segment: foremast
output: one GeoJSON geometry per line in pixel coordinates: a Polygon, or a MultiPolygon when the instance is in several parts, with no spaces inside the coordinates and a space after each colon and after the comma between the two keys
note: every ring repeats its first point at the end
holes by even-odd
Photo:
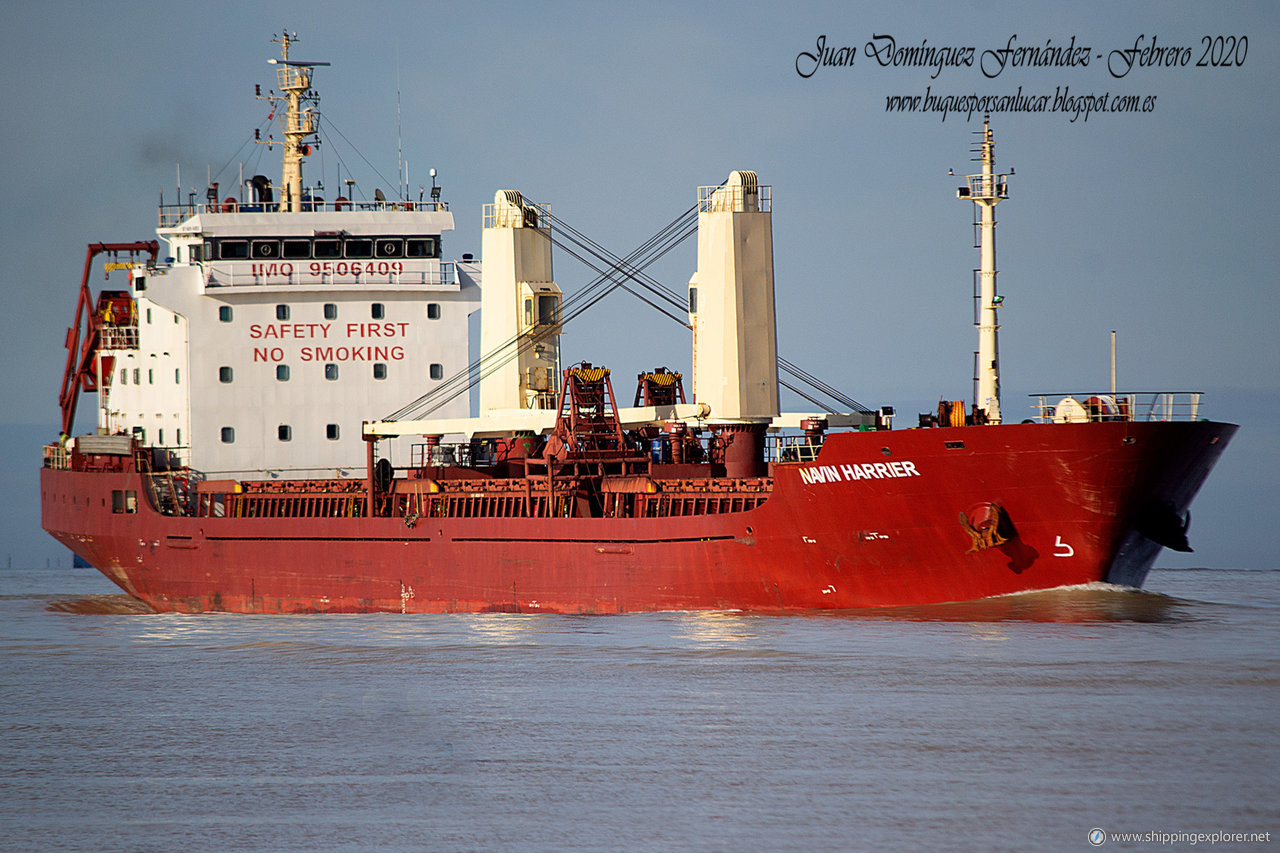
{"type": "Polygon", "coordinates": [[[979,330],[979,342],[975,378],[978,384],[974,408],[984,413],[986,422],[996,424],[1001,423],[998,330],[998,307],[1004,298],[997,294],[996,278],[995,225],[994,208],[998,202],[1008,197],[1007,184],[1008,174],[995,173],[994,140],[987,115],[984,120],[978,152],[982,168],[981,174],[967,176],[968,185],[957,190],[957,197],[972,201],[977,209],[975,219],[979,232],[980,266],[975,296],[978,300],[977,323],[979,330]]]}
{"type": "MultiPolygon", "coordinates": [[[[283,95],[273,93],[259,98],[270,101],[274,107],[283,101],[285,108],[282,125],[285,138],[281,180],[282,194],[280,212],[302,212],[302,159],[311,152],[307,140],[316,133],[315,118],[311,107],[319,101],[319,95],[310,91],[312,68],[318,66],[329,66],[328,62],[303,62],[289,59],[289,50],[291,43],[298,40],[297,35],[282,31],[281,35],[272,41],[281,45],[281,58],[268,60],[269,64],[281,65],[277,72],[278,84],[283,95]]],[[[275,140],[258,140],[269,145],[275,140]]]]}

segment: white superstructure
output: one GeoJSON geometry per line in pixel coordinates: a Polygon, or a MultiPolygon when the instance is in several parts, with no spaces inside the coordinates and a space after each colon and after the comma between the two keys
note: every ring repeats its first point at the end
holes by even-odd
{"type": "MultiPolygon", "coordinates": [[[[131,324],[104,336],[100,350],[112,372],[99,383],[99,429],[104,432],[135,434],[148,444],[167,449],[207,477],[275,476],[282,477],[364,476],[366,450],[360,422],[393,410],[467,367],[469,314],[479,307],[479,265],[468,258],[458,264],[442,260],[442,235],[454,228],[452,213],[435,196],[430,202],[319,200],[301,186],[301,161],[309,151],[303,140],[315,130],[310,114],[296,115],[301,99],[291,95],[284,121],[290,132],[280,187],[259,176],[250,181],[250,199],[220,198],[217,185],[210,186],[205,204],[162,206],[160,213],[160,261],[130,271],[131,324]]],[[[311,63],[290,62],[285,36],[280,71],[295,89],[310,78],[311,63]]],[[[464,394],[437,410],[444,417],[468,416],[470,403],[464,394]]]]}

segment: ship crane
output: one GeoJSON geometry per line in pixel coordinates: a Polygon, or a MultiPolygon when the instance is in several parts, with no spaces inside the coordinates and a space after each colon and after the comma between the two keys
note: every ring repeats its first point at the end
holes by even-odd
{"type": "Polygon", "coordinates": [[[977,302],[975,323],[980,331],[975,374],[977,386],[974,408],[984,414],[987,423],[997,424],[1001,423],[998,330],[998,307],[1004,299],[997,294],[996,279],[995,226],[994,207],[1000,201],[1008,198],[1007,178],[1014,173],[995,173],[994,138],[986,114],[977,153],[982,166],[981,174],[967,175],[967,185],[957,189],[957,197],[975,204],[975,224],[979,233],[980,269],[976,271],[975,296],[977,302]]]}

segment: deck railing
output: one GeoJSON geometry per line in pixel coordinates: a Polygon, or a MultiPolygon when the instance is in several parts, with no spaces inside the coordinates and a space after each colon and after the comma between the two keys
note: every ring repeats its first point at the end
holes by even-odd
{"type": "Polygon", "coordinates": [[[1200,403],[1203,392],[1194,391],[1161,392],[1137,391],[1120,392],[1048,393],[1044,392],[1032,394],[1033,421],[1044,423],[1067,423],[1097,421],[1191,421],[1200,419],[1200,403]]]}
{"type": "MultiPolygon", "coordinates": [[[[254,267],[267,266],[263,263],[238,262],[233,266],[214,263],[204,264],[206,287],[285,286],[305,284],[346,285],[373,284],[379,286],[392,285],[454,287],[458,284],[456,264],[452,262],[440,262],[437,268],[405,270],[396,273],[392,262],[362,260],[350,262],[352,266],[359,266],[361,272],[340,274],[334,273],[312,274],[310,269],[317,262],[305,261],[273,263],[271,273],[255,272],[254,267]],[[366,271],[372,264],[373,272],[366,271]],[[281,272],[281,267],[285,267],[288,272],[281,272]]],[[[339,261],[340,267],[348,265],[339,261]]]]}
{"type": "MultiPolygon", "coordinates": [[[[159,228],[173,228],[194,215],[241,213],[281,212],[279,202],[264,203],[255,202],[224,201],[213,203],[161,204],[158,209],[159,228]]],[[[426,212],[449,211],[449,202],[435,201],[417,201],[376,200],[372,201],[303,201],[302,212],[360,212],[379,211],[426,212]]]]}

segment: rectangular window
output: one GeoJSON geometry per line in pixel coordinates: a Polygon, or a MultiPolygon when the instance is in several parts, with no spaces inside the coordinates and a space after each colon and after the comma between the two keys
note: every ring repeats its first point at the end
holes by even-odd
{"type": "Polygon", "coordinates": [[[341,257],[341,245],[339,241],[335,239],[316,239],[313,244],[313,253],[315,258],[320,259],[341,257]]]}
{"type": "Polygon", "coordinates": [[[291,440],[291,427],[288,425],[278,425],[278,440],[282,442],[287,442],[291,440]]]}
{"type": "Polygon", "coordinates": [[[251,256],[253,259],[272,260],[280,258],[280,242],[276,240],[253,240],[251,243],[251,256]]]}
{"type": "Polygon", "coordinates": [[[324,319],[331,320],[336,319],[338,314],[337,304],[327,303],[323,307],[323,313],[324,319]]]}
{"type": "Polygon", "coordinates": [[[124,512],[124,491],[116,489],[118,490],[112,490],[112,512],[116,514],[120,514],[124,512]]]}
{"type": "Polygon", "coordinates": [[[249,245],[247,240],[222,240],[217,243],[218,249],[218,256],[220,260],[243,260],[248,258],[249,254],[249,245]]]}
{"type": "Polygon", "coordinates": [[[157,432],[157,445],[164,446],[164,440],[163,429],[159,428],[157,432]]]}
{"type": "Polygon", "coordinates": [[[282,258],[291,260],[300,259],[305,259],[311,257],[311,243],[309,240],[285,239],[282,245],[282,258]]]}
{"type": "Polygon", "coordinates": [[[349,259],[370,258],[372,254],[373,244],[372,240],[368,239],[347,239],[344,244],[344,257],[349,259]]]}
{"type": "Polygon", "coordinates": [[[386,378],[387,374],[387,365],[384,363],[375,363],[373,366],[373,378],[377,380],[382,380],[386,378]]]}
{"type": "Polygon", "coordinates": [[[279,381],[288,381],[290,377],[290,369],[288,365],[284,364],[278,364],[276,367],[276,379],[279,381]]]}
{"type": "Polygon", "coordinates": [[[541,325],[551,325],[555,323],[556,312],[558,301],[556,295],[538,295],[538,323],[541,325]]]}
{"type": "Polygon", "coordinates": [[[233,382],[233,368],[229,366],[221,366],[219,369],[219,381],[225,384],[233,382]]]}
{"type": "Polygon", "coordinates": [[[326,438],[329,440],[338,440],[340,435],[339,424],[326,424],[326,438]]]}
{"type": "Polygon", "coordinates": [[[154,384],[154,369],[148,369],[148,380],[149,384],[154,384]]]}
{"type": "Polygon", "coordinates": [[[219,321],[225,323],[232,322],[233,316],[233,308],[227,305],[219,306],[219,321]]]}
{"type": "Polygon", "coordinates": [[[126,368],[122,368],[120,372],[120,384],[128,384],[128,371],[126,368]]]}
{"type": "Polygon", "coordinates": [[[290,315],[290,310],[288,304],[277,304],[275,310],[277,320],[285,321],[289,319],[290,315]]]}
{"type": "Polygon", "coordinates": [[[428,303],[427,308],[427,318],[433,320],[440,319],[441,313],[441,306],[437,303],[428,303]]]}
{"type": "Polygon", "coordinates": [[[180,384],[180,369],[176,367],[174,371],[175,379],[175,384],[180,384]]]}
{"type": "Polygon", "coordinates": [[[176,429],[176,436],[175,441],[178,446],[181,446],[182,442],[182,435],[180,427],[179,429],[176,429]]]}
{"type": "Polygon", "coordinates": [[[337,363],[326,363],[324,372],[326,380],[337,380],[339,373],[337,363]]]}
{"type": "Polygon", "coordinates": [[[152,312],[151,308],[147,308],[146,313],[146,320],[147,324],[152,324],[152,312]]]}
{"type": "Polygon", "coordinates": [[[381,303],[372,303],[371,308],[371,318],[377,320],[385,319],[385,306],[381,303]]]}
{"type": "Polygon", "coordinates": [[[220,436],[222,443],[227,443],[229,444],[234,442],[235,438],[234,428],[229,426],[221,427],[220,436]]]}
{"type": "Polygon", "coordinates": [[[404,256],[404,241],[398,238],[378,238],[375,244],[375,253],[377,258],[398,258],[404,256]]]}
{"type": "Polygon", "coordinates": [[[125,512],[128,514],[135,514],[137,511],[137,494],[135,490],[125,490],[125,512]]]}
{"type": "Polygon", "coordinates": [[[408,239],[405,243],[405,253],[406,257],[415,258],[432,258],[438,256],[437,245],[437,241],[432,238],[425,238],[423,239],[408,239]]]}
{"type": "Polygon", "coordinates": [[[140,385],[140,368],[134,368],[132,380],[134,385],[140,385]]]}
{"type": "Polygon", "coordinates": [[[442,364],[436,363],[431,363],[429,369],[429,374],[431,379],[435,380],[439,380],[443,378],[443,368],[442,364]]]}

